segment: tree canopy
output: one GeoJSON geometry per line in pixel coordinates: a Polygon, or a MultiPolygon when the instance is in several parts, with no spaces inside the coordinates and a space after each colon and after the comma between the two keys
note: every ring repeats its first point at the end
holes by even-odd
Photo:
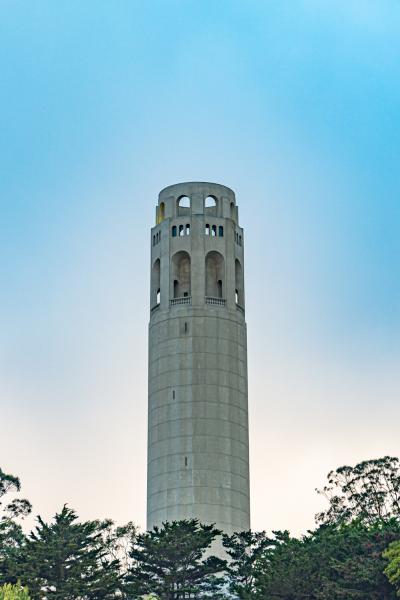
{"type": "Polygon", "coordinates": [[[75,511],[66,505],[48,522],[38,516],[36,529],[25,535],[20,522],[31,510],[30,502],[19,498],[21,484],[19,479],[0,470],[0,600],[150,600],[303,600],[394,600],[400,596],[400,483],[399,462],[397,458],[385,457],[335,469],[328,476],[328,483],[320,492],[328,501],[328,508],[316,516],[316,528],[299,537],[292,536],[288,531],[259,532],[247,531],[226,535],[211,524],[202,524],[196,519],[168,522],[147,532],[141,532],[131,523],[117,527],[111,520],[81,521],[75,511]],[[223,548],[226,560],[217,557],[223,548]]]}

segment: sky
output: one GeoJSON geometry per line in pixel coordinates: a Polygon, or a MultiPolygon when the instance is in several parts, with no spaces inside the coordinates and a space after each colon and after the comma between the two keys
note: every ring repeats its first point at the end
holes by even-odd
{"type": "Polygon", "coordinates": [[[328,472],[343,464],[400,453],[400,69],[400,5],[397,0],[290,0],[148,0],[0,1],[0,467],[21,477],[23,494],[32,501],[34,514],[49,519],[67,502],[83,518],[111,518],[120,524],[129,520],[145,527],[147,408],[147,331],[149,316],[149,232],[154,223],[158,191],[180,181],[214,181],[234,188],[245,233],[246,316],[248,329],[251,497],[251,526],[258,530],[288,529],[297,535],[314,526],[314,514],[326,505],[314,490],[323,486],[328,472]]]}

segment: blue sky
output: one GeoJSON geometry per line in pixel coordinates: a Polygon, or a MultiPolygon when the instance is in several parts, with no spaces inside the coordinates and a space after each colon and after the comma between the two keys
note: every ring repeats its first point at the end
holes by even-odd
{"type": "Polygon", "coordinates": [[[158,191],[169,184],[187,180],[217,181],[235,189],[246,238],[246,284],[249,354],[252,497],[252,520],[254,528],[289,528],[297,532],[311,526],[321,502],[314,492],[332,467],[386,454],[400,455],[397,424],[400,417],[400,8],[398,1],[211,1],[25,2],[2,0],[0,4],[0,283],[0,397],[3,427],[0,442],[1,467],[19,474],[36,511],[50,517],[67,500],[83,517],[108,517],[144,525],[145,506],[147,325],[148,321],[149,237],[158,191]]]}

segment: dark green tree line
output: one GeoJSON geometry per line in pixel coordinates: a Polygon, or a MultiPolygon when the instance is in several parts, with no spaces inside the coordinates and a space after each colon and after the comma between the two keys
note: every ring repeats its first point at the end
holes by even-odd
{"type": "Polygon", "coordinates": [[[327,509],[316,516],[316,528],[299,538],[291,536],[288,531],[277,531],[268,536],[265,532],[240,532],[227,536],[212,525],[201,524],[196,519],[165,523],[161,527],[142,533],[131,523],[117,528],[110,520],[80,521],[76,513],[65,505],[49,524],[38,516],[36,528],[26,535],[20,521],[31,512],[30,502],[19,498],[20,480],[0,470],[0,589],[5,598],[30,598],[34,600],[132,600],[147,597],[162,600],[303,600],[393,600],[400,596],[400,468],[398,459],[389,457],[338,468],[329,474],[327,485],[319,492],[327,501],[327,509]],[[213,554],[222,543],[225,550],[225,561],[213,554]]]}

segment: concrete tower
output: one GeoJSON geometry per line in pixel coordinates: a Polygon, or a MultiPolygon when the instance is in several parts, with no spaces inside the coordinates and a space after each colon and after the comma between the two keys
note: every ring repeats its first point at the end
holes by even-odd
{"type": "Polygon", "coordinates": [[[234,192],[223,185],[191,182],[170,186],[161,191],[156,212],[156,225],[151,232],[151,282],[149,340],[149,386],[147,528],[163,522],[196,517],[202,522],[213,523],[228,533],[250,529],[249,502],[248,417],[247,382],[247,353],[244,292],[243,257],[244,236],[239,224],[234,192]]]}

